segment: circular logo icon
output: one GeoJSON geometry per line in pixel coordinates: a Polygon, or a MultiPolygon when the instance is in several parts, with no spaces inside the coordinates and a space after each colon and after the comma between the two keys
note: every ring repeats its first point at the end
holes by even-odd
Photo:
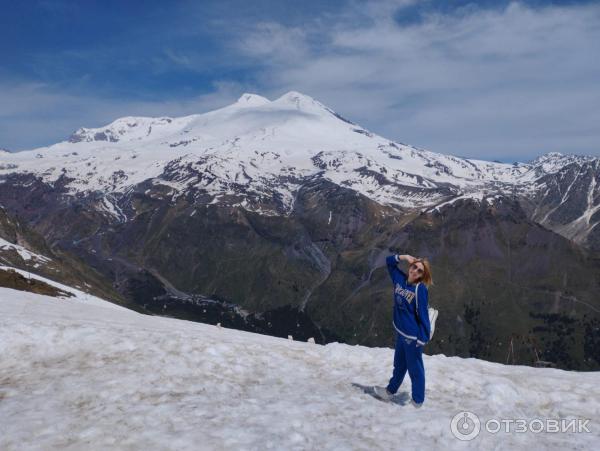
{"type": "Polygon", "coordinates": [[[478,436],[481,428],[481,424],[477,415],[468,411],[462,411],[455,415],[452,419],[450,427],[452,434],[458,439],[462,441],[469,441],[478,436]]]}

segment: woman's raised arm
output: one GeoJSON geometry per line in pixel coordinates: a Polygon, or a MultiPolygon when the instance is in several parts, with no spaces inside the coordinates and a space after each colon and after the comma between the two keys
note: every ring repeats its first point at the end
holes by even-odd
{"type": "Polygon", "coordinates": [[[405,260],[410,264],[416,259],[409,255],[404,254],[402,255],[398,254],[394,254],[387,257],[386,262],[389,274],[392,280],[395,281],[395,277],[401,277],[406,279],[406,275],[403,271],[399,269],[397,265],[401,260],[405,260]]]}

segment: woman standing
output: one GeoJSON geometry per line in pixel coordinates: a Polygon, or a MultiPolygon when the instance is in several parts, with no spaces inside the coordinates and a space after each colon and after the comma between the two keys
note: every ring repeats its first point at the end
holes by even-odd
{"type": "Polygon", "coordinates": [[[420,407],[424,401],[425,391],[425,374],[422,356],[423,346],[429,341],[431,328],[428,313],[428,286],[432,284],[432,278],[430,264],[426,259],[418,259],[409,255],[390,255],[386,260],[388,270],[394,286],[393,325],[397,333],[394,360],[394,367],[393,374],[386,388],[380,387],[375,387],[375,395],[383,400],[389,400],[396,393],[408,371],[412,385],[412,404],[416,407],[420,407]],[[396,266],[402,259],[409,264],[408,276],[396,266]]]}

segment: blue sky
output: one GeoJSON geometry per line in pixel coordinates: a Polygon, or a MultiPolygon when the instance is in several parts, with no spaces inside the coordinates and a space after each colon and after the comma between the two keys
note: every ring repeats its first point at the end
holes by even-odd
{"type": "Polygon", "coordinates": [[[548,151],[600,155],[600,59],[596,49],[600,40],[600,1],[381,0],[298,1],[90,1],[47,0],[18,2],[0,0],[0,148],[18,150],[47,145],[64,139],[80,126],[98,127],[124,115],[174,116],[207,111],[234,102],[243,92],[254,92],[272,98],[294,89],[315,98],[354,121],[386,137],[438,152],[499,161],[525,161],[548,151]]]}

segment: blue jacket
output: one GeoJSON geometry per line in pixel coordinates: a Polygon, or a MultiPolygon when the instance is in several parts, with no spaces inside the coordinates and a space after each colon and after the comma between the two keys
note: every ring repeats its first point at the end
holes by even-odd
{"type": "Polygon", "coordinates": [[[418,284],[418,320],[417,318],[415,292],[417,285],[408,283],[407,275],[397,267],[399,261],[397,255],[391,255],[386,258],[387,267],[394,286],[394,298],[393,321],[394,327],[399,334],[407,338],[417,340],[417,344],[422,345],[426,344],[429,340],[430,336],[430,324],[428,312],[428,290],[425,284],[422,283],[418,284]]]}

